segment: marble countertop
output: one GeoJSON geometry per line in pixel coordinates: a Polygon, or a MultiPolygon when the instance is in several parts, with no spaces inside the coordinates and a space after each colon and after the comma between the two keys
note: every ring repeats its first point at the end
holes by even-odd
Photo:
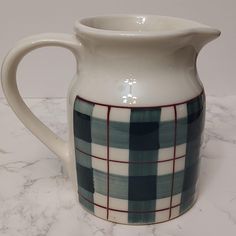
{"type": "MultiPolygon", "coordinates": [[[[236,236],[236,96],[217,97],[207,96],[207,110],[205,136],[202,152],[202,157],[200,177],[200,194],[197,202],[192,209],[182,216],[172,221],[160,224],[143,226],[129,226],[110,223],[95,217],[84,211],[78,203],[70,181],[63,173],[60,160],[31,134],[19,121],[9,107],[4,99],[0,99],[0,236],[91,236],[118,236],[122,235],[133,236],[190,236],[209,235],[220,236],[224,235],[231,236],[236,236]]],[[[65,114],[66,110],[65,99],[25,99],[28,105],[40,119],[62,137],[66,137],[67,124],[65,114]]]]}

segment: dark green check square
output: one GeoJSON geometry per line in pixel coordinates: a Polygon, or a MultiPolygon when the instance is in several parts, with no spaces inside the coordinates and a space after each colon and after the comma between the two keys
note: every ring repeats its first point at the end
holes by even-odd
{"type": "Polygon", "coordinates": [[[88,154],[91,154],[91,143],[89,143],[81,139],[78,139],[76,136],[75,138],[75,149],[77,149],[88,154]]]}
{"type": "Polygon", "coordinates": [[[128,222],[131,223],[147,223],[154,222],[155,220],[155,216],[156,200],[149,200],[147,201],[129,201],[128,204],[128,212],[129,210],[128,217],[128,222]],[[150,212],[151,211],[153,212],[150,212]]]}
{"type": "Polygon", "coordinates": [[[92,168],[92,165],[91,156],[81,152],[80,151],[76,149],[75,152],[76,159],[76,163],[78,163],[83,166],[88,168],[92,168]]]}
{"type": "Polygon", "coordinates": [[[103,195],[107,195],[107,174],[101,171],[94,169],[93,168],[94,184],[94,191],[103,195]]]}
{"type": "Polygon", "coordinates": [[[158,160],[158,150],[130,150],[129,155],[129,161],[132,162],[154,162],[158,160]]]}
{"type": "Polygon", "coordinates": [[[87,210],[90,212],[94,213],[94,204],[88,201],[81,196],[79,194],[79,201],[82,206],[87,210]]]}
{"type": "Polygon", "coordinates": [[[132,176],[139,176],[156,175],[157,171],[157,170],[158,150],[150,150],[140,151],[130,150],[129,153],[129,162],[130,160],[129,167],[129,175],[132,176]],[[146,163],[148,162],[153,162],[151,163],[146,163]]]}
{"type": "Polygon", "coordinates": [[[194,202],[195,196],[196,186],[194,185],[192,186],[188,189],[182,192],[181,199],[180,211],[181,213],[185,211],[191,207],[194,202]]]}
{"type": "Polygon", "coordinates": [[[156,175],[157,171],[157,163],[130,163],[129,166],[129,176],[145,176],[156,175]]]}
{"type": "Polygon", "coordinates": [[[181,193],[183,188],[184,177],[185,171],[183,170],[184,171],[175,172],[174,175],[173,191],[173,195],[175,195],[181,193]]]}
{"type": "Polygon", "coordinates": [[[93,193],[94,192],[93,177],[93,169],[89,168],[83,166],[78,163],[76,163],[77,173],[77,177],[78,185],[80,186],[89,192],[93,193]]]}
{"type": "Polygon", "coordinates": [[[94,108],[94,104],[87,102],[81,100],[77,98],[75,101],[74,106],[74,110],[75,110],[80,113],[90,116],[92,116],[93,108],[94,108]]]}
{"type": "Polygon", "coordinates": [[[111,197],[121,199],[128,200],[128,178],[129,178],[128,176],[124,176],[112,174],[110,174],[109,177],[109,194],[111,197]]]}
{"type": "Polygon", "coordinates": [[[157,121],[157,124],[160,120],[161,109],[159,108],[132,108],[131,111],[131,115],[130,122],[141,123],[151,122],[156,123],[157,121]]]}
{"type": "Polygon", "coordinates": [[[90,120],[90,116],[80,113],[76,111],[74,111],[74,133],[75,137],[76,137],[90,143],[91,141],[91,129],[90,120]]]}
{"type": "MultiPolygon", "coordinates": [[[[109,174],[109,196],[115,198],[128,200],[128,176],[114,175],[116,174],[109,174]]],[[[106,196],[108,192],[107,191],[107,173],[94,169],[93,171],[94,179],[94,186],[95,192],[99,193],[106,196]]]]}
{"type": "Polygon", "coordinates": [[[91,119],[91,135],[92,143],[93,143],[105,146],[107,145],[107,121],[105,120],[93,117],[91,119]]]}
{"type": "Polygon", "coordinates": [[[175,130],[175,121],[162,121],[164,122],[160,122],[159,129],[159,144],[160,148],[165,148],[174,146],[175,130]]]}
{"type": "Polygon", "coordinates": [[[86,199],[91,202],[95,201],[94,200],[93,195],[93,193],[88,191],[79,185],[78,186],[78,193],[86,199]]]}
{"type": "Polygon", "coordinates": [[[129,140],[130,124],[125,122],[121,122],[111,121],[109,123],[109,145],[112,147],[125,149],[129,149],[129,140]]]}
{"type": "Polygon", "coordinates": [[[200,161],[199,160],[197,161],[193,164],[185,169],[185,173],[183,187],[183,191],[184,191],[190,188],[196,184],[198,178],[199,166],[200,161]]]}
{"type": "Polygon", "coordinates": [[[142,150],[140,151],[149,150],[157,150],[159,147],[158,135],[159,131],[159,123],[157,122],[142,122],[144,123],[138,122],[131,122],[130,125],[129,147],[130,150],[142,150]]]}
{"type": "Polygon", "coordinates": [[[188,142],[186,150],[186,155],[185,168],[189,168],[188,167],[195,164],[199,159],[200,149],[201,142],[201,138],[200,136],[194,140],[188,142]]]}
{"type": "Polygon", "coordinates": [[[172,188],[171,189],[172,183],[172,174],[166,174],[168,175],[164,175],[156,176],[157,180],[156,181],[156,198],[159,199],[169,197],[171,196],[171,192],[172,188]]]}
{"type": "Polygon", "coordinates": [[[154,200],[139,201],[135,201],[129,200],[128,211],[136,212],[140,212],[155,211],[156,205],[156,199],[154,200]]]}
{"type": "Polygon", "coordinates": [[[187,117],[183,118],[177,120],[176,135],[176,145],[180,145],[183,144],[187,142],[187,136],[188,124],[187,117]]]}
{"type": "Polygon", "coordinates": [[[145,213],[129,213],[128,216],[128,223],[137,223],[146,224],[155,223],[155,211],[154,213],[152,212],[149,212],[145,213]]]}
{"type": "Polygon", "coordinates": [[[187,103],[188,118],[191,120],[195,120],[198,115],[202,112],[204,105],[203,101],[202,96],[199,96],[187,103]]]}
{"type": "Polygon", "coordinates": [[[159,141],[158,139],[159,127],[161,108],[133,108],[132,110],[131,108],[130,125],[129,147],[130,150],[146,151],[149,150],[157,150],[159,147],[159,141]]]}
{"type": "Polygon", "coordinates": [[[152,200],[156,199],[156,177],[155,175],[152,175],[148,176],[129,176],[129,189],[128,198],[129,200],[138,201],[152,200]]]}

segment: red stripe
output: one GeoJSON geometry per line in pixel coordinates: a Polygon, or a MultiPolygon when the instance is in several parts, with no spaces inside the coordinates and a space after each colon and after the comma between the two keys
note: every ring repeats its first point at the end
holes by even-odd
{"type": "Polygon", "coordinates": [[[85,99],[77,95],[77,97],[76,98],[86,102],[91,103],[96,105],[112,107],[117,108],[125,108],[129,109],[134,108],[157,108],[168,107],[175,106],[187,103],[195,99],[200,96],[204,93],[204,90],[202,90],[200,94],[188,100],[183,101],[178,103],[169,104],[156,106],[125,106],[115,105],[100,103],[85,99]]]}
{"type": "Polygon", "coordinates": [[[109,166],[109,128],[110,112],[111,108],[112,107],[108,106],[107,117],[107,221],[109,217],[109,171],[110,173],[109,166]]]}
{"type": "Polygon", "coordinates": [[[108,212],[108,210],[113,211],[127,213],[148,213],[159,212],[171,209],[172,208],[174,208],[180,206],[180,204],[175,205],[170,208],[165,208],[157,210],[147,211],[129,211],[116,209],[112,208],[108,208],[99,204],[95,203],[91,201],[85,197],[80,193],[78,194],[85,200],[90,203],[94,205],[102,208],[107,210],[108,212]]]}
{"type": "Polygon", "coordinates": [[[176,140],[177,136],[176,138],[177,134],[177,115],[176,106],[174,106],[175,123],[174,132],[174,153],[173,164],[173,168],[172,172],[173,172],[172,176],[172,180],[171,193],[170,204],[169,219],[171,218],[171,211],[173,202],[173,198],[174,182],[175,168],[176,152],[176,140]]]}
{"type": "MultiPolygon", "coordinates": [[[[117,160],[109,159],[109,162],[124,163],[129,164],[127,163],[136,164],[144,164],[159,163],[165,162],[172,161],[175,159],[173,158],[164,160],[150,161],[121,161],[117,160]]],[[[106,158],[102,158],[94,155],[89,154],[83,151],[78,148],[76,148],[78,151],[88,156],[92,157],[96,159],[107,161],[107,159],[106,158]]],[[[184,155],[181,156],[177,157],[176,156],[175,160],[180,159],[186,156],[184,155]]]]}

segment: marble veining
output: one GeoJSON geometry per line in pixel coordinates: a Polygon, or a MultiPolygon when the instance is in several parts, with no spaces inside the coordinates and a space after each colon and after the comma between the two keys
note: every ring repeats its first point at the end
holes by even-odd
{"type": "MultiPolygon", "coordinates": [[[[202,157],[200,177],[200,191],[198,200],[192,209],[179,218],[163,224],[140,226],[130,226],[115,224],[96,218],[83,210],[79,204],[75,193],[70,182],[63,172],[60,160],[33,136],[18,120],[4,99],[0,99],[0,223],[0,236],[7,236],[55,236],[61,235],[80,236],[116,236],[120,235],[139,236],[180,236],[189,235],[193,236],[206,235],[236,235],[236,191],[235,182],[236,174],[235,170],[236,162],[235,156],[236,152],[236,96],[229,96],[221,97],[207,96],[207,109],[205,131],[205,136],[202,148],[202,157]]],[[[65,139],[67,135],[66,113],[66,99],[26,99],[27,104],[44,123],[65,139]]]]}

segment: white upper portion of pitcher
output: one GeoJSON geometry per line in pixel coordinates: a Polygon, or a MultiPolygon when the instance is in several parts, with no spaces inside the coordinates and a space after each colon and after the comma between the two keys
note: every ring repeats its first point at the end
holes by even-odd
{"type": "Polygon", "coordinates": [[[221,32],[208,26],[192,21],[172,17],[158,16],[120,15],[118,16],[103,16],[86,18],[76,22],[75,28],[78,39],[81,43],[78,53],[78,60],[79,62],[78,73],[72,83],[69,93],[71,102],[73,103],[73,98],[77,95],[89,100],[101,103],[123,106],[159,106],[181,102],[192,98],[200,94],[203,88],[198,76],[196,68],[196,60],[198,53],[203,45],[217,37],[221,32]]]}

